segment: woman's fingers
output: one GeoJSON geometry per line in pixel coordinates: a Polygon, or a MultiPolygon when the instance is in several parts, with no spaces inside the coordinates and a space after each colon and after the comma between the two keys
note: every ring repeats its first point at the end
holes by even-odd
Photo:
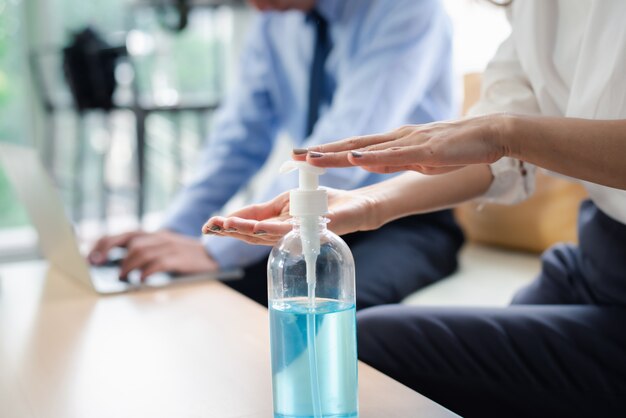
{"type": "Polygon", "coordinates": [[[433,154],[431,147],[424,145],[419,145],[415,146],[394,146],[386,149],[374,150],[367,149],[360,151],[352,151],[348,157],[348,161],[353,165],[364,166],[398,166],[421,165],[431,165],[436,158],[433,154]]]}
{"type": "Polygon", "coordinates": [[[290,217],[286,216],[264,221],[259,221],[234,217],[214,217],[208,220],[203,229],[203,233],[223,236],[227,236],[245,240],[247,242],[263,243],[267,245],[267,241],[271,244],[275,242],[292,229],[292,224],[286,220],[290,217]]]}
{"type": "Polygon", "coordinates": [[[202,234],[216,234],[222,231],[224,228],[223,224],[226,219],[225,217],[218,216],[214,216],[209,219],[202,227],[202,234]]]}
{"type": "Polygon", "coordinates": [[[219,217],[214,217],[209,220],[203,229],[203,233],[212,235],[216,235],[235,238],[251,244],[268,245],[274,245],[280,238],[280,236],[274,235],[268,236],[264,233],[255,233],[254,226],[259,221],[254,221],[239,219],[234,219],[219,217]],[[212,230],[210,226],[214,227],[212,230]]]}
{"type": "Polygon", "coordinates": [[[352,167],[352,165],[348,159],[349,151],[321,153],[312,151],[307,154],[306,161],[310,164],[319,167],[352,167]]]}
{"type": "Polygon", "coordinates": [[[424,167],[416,165],[392,166],[387,166],[384,165],[380,166],[361,166],[361,168],[367,171],[378,174],[388,174],[395,173],[403,171],[412,171],[423,172],[424,167]]]}
{"type": "Polygon", "coordinates": [[[492,118],[488,117],[470,118],[454,122],[440,122],[423,125],[405,126],[385,134],[354,137],[328,144],[311,147],[308,150],[294,150],[294,157],[302,161],[306,152],[306,161],[313,165],[321,167],[344,167],[356,165],[375,172],[389,173],[409,169],[431,174],[448,172],[469,164],[493,163],[507,153],[494,138],[492,118]]]}
{"type": "Polygon", "coordinates": [[[321,153],[335,153],[364,148],[369,146],[394,140],[400,137],[399,132],[401,130],[397,130],[388,133],[362,136],[357,136],[334,142],[315,146],[308,148],[309,154],[312,152],[321,153]]]}
{"type": "Polygon", "coordinates": [[[451,166],[439,166],[437,167],[429,166],[422,167],[419,169],[414,170],[424,174],[431,175],[443,174],[460,169],[467,166],[461,165],[453,165],[451,166]]]}
{"type": "MultiPolygon", "coordinates": [[[[306,160],[308,162],[312,165],[319,167],[347,167],[367,165],[371,166],[373,162],[379,165],[393,165],[385,161],[386,160],[381,160],[379,155],[371,155],[373,151],[369,148],[364,148],[351,151],[349,151],[322,153],[312,151],[308,153],[306,160]],[[360,161],[357,160],[364,155],[368,155],[367,159],[360,161]]],[[[394,152],[403,150],[404,149],[400,146],[393,148],[394,152]]],[[[394,165],[401,164],[401,162],[395,162],[394,165]]],[[[386,147],[381,150],[387,150],[386,147]]]]}
{"type": "Polygon", "coordinates": [[[306,148],[294,148],[292,151],[292,159],[296,160],[297,161],[306,161],[306,158],[308,153],[308,149],[306,148]]]}
{"type": "Polygon", "coordinates": [[[373,173],[382,174],[388,174],[395,173],[403,171],[413,171],[428,175],[444,174],[464,167],[466,166],[446,166],[438,167],[415,165],[406,165],[404,166],[361,166],[361,168],[365,170],[373,173]]]}
{"type": "Polygon", "coordinates": [[[360,149],[394,140],[402,136],[404,131],[398,130],[383,134],[369,135],[353,137],[336,142],[309,147],[308,149],[294,149],[291,156],[298,161],[306,161],[313,165],[320,167],[347,167],[351,166],[347,158],[350,151],[360,149]]]}
{"type": "Polygon", "coordinates": [[[238,239],[251,244],[272,246],[282,237],[275,236],[271,236],[248,234],[241,234],[237,232],[227,232],[220,235],[224,236],[238,239]]]}
{"type": "Polygon", "coordinates": [[[236,218],[227,218],[224,223],[225,229],[219,233],[228,237],[231,233],[243,235],[251,235],[261,237],[264,239],[275,239],[271,237],[281,237],[290,231],[292,227],[291,223],[280,219],[264,221],[253,221],[236,218]]]}
{"type": "Polygon", "coordinates": [[[282,213],[288,212],[289,204],[289,194],[287,192],[280,195],[268,202],[259,204],[250,205],[240,209],[228,215],[228,217],[235,217],[260,221],[278,216],[282,213]]]}
{"type": "Polygon", "coordinates": [[[227,217],[223,224],[223,233],[229,233],[231,232],[241,234],[249,235],[253,234],[255,225],[259,222],[258,221],[236,217],[227,217]]]}
{"type": "Polygon", "coordinates": [[[202,228],[203,234],[214,234],[236,238],[249,243],[267,245],[273,245],[286,233],[291,229],[291,224],[287,222],[289,209],[289,193],[283,193],[272,200],[265,203],[247,206],[234,212],[227,217],[215,216],[209,219],[202,228]]]}
{"type": "Polygon", "coordinates": [[[260,221],[255,225],[253,233],[258,234],[281,237],[291,231],[292,227],[292,223],[286,220],[281,221],[277,220],[278,221],[260,221]]]}

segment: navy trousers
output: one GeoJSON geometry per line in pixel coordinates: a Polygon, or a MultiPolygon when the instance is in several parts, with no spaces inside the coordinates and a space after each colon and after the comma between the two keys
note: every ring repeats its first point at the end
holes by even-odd
{"type": "Polygon", "coordinates": [[[579,222],[580,246],[560,245],[549,250],[542,256],[542,272],[534,282],[515,295],[512,306],[505,308],[425,308],[394,305],[367,309],[357,313],[359,358],[464,417],[626,417],[626,226],[607,216],[588,200],[581,207],[579,222]]]}
{"type": "MultiPolygon", "coordinates": [[[[357,309],[384,304],[397,303],[409,294],[454,272],[457,267],[457,254],[463,242],[463,235],[450,210],[408,217],[390,223],[375,231],[359,232],[342,236],[351,249],[355,262],[357,309]]],[[[265,259],[246,269],[244,279],[225,283],[231,287],[267,307],[267,261],[265,259]]]]}

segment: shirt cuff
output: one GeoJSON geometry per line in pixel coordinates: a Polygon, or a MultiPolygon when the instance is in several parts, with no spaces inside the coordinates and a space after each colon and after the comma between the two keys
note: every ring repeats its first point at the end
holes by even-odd
{"type": "Polygon", "coordinates": [[[262,260],[269,255],[271,247],[267,246],[248,244],[235,238],[212,236],[203,236],[203,245],[209,254],[218,264],[221,270],[227,270],[237,268],[244,268],[262,260]]]}
{"type": "Polygon", "coordinates": [[[487,192],[481,197],[476,200],[483,203],[515,204],[527,199],[534,191],[534,177],[535,167],[532,165],[513,158],[504,157],[489,166],[493,176],[493,180],[487,192]]]}

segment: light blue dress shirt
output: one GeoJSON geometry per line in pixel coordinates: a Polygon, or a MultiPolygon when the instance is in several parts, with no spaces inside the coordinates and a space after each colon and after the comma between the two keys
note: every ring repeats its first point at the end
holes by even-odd
{"type": "MultiPolygon", "coordinates": [[[[262,13],[256,18],[244,49],[235,88],[218,111],[209,141],[202,152],[196,178],[182,190],[169,210],[164,227],[187,235],[198,236],[204,222],[244,186],[266,161],[279,134],[287,134],[295,147],[303,148],[356,135],[384,132],[408,123],[423,123],[450,118],[455,115],[452,93],[452,42],[450,22],[440,2],[435,0],[317,0],[317,10],[328,20],[333,47],[324,66],[334,92],[332,101],[320,109],[320,116],[311,135],[305,138],[310,70],[314,46],[314,29],[304,13],[296,11],[262,13]]],[[[231,238],[204,236],[205,247],[223,269],[248,266],[268,255],[269,247],[253,246],[231,238]]],[[[321,184],[334,188],[350,189],[385,180],[386,176],[369,173],[358,168],[330,169],[321,179],[321,184]]],[[[262,194],[268,199],[297,186],[296,176],[278,175],[262,194]]]]}

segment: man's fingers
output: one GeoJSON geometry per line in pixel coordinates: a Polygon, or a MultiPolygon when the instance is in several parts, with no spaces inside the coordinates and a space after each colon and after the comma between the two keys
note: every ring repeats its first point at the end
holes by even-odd
{"type": "Polygon", "coordinates": [[[166,234],[165,236],[158,233],[147,234],[139,236],[132,240],[127,245],[127,253],[124,258],[127,259],[132,259],[142,254],[148,253],[162,247],[166,246],[172,242],[166,234]]]}
{"type": "Polygon", "coordinates": [[[92,264],[99,265],[106,262],[108,252],[115,247],[126,247],[131,240],[146,233],[142,231],[132,231],[122,234],[104,237],[97,241],[93,248],[88,255],[88,259],[92,264]]]}
{"type": "Polygon", "coordinates": [[[156,245],[144,246],[134,249],[127,254],[120,267],[120,277],[125,277],[132,271],[136,269],[144,270],[145,266],[153,262],[153,260],[158,259],[170,252],[170,248],[168,246],[161,244],[156,245]]]}
{"type": "Polygon", "coordinates": [[[168,267],[172,264],[167,257],[161,257],[153,260],[145,265],[141,272],[141,281],[143,281],[149,276],[156,273],[163,272],[169,272],[172,267],[168,267]]]}

